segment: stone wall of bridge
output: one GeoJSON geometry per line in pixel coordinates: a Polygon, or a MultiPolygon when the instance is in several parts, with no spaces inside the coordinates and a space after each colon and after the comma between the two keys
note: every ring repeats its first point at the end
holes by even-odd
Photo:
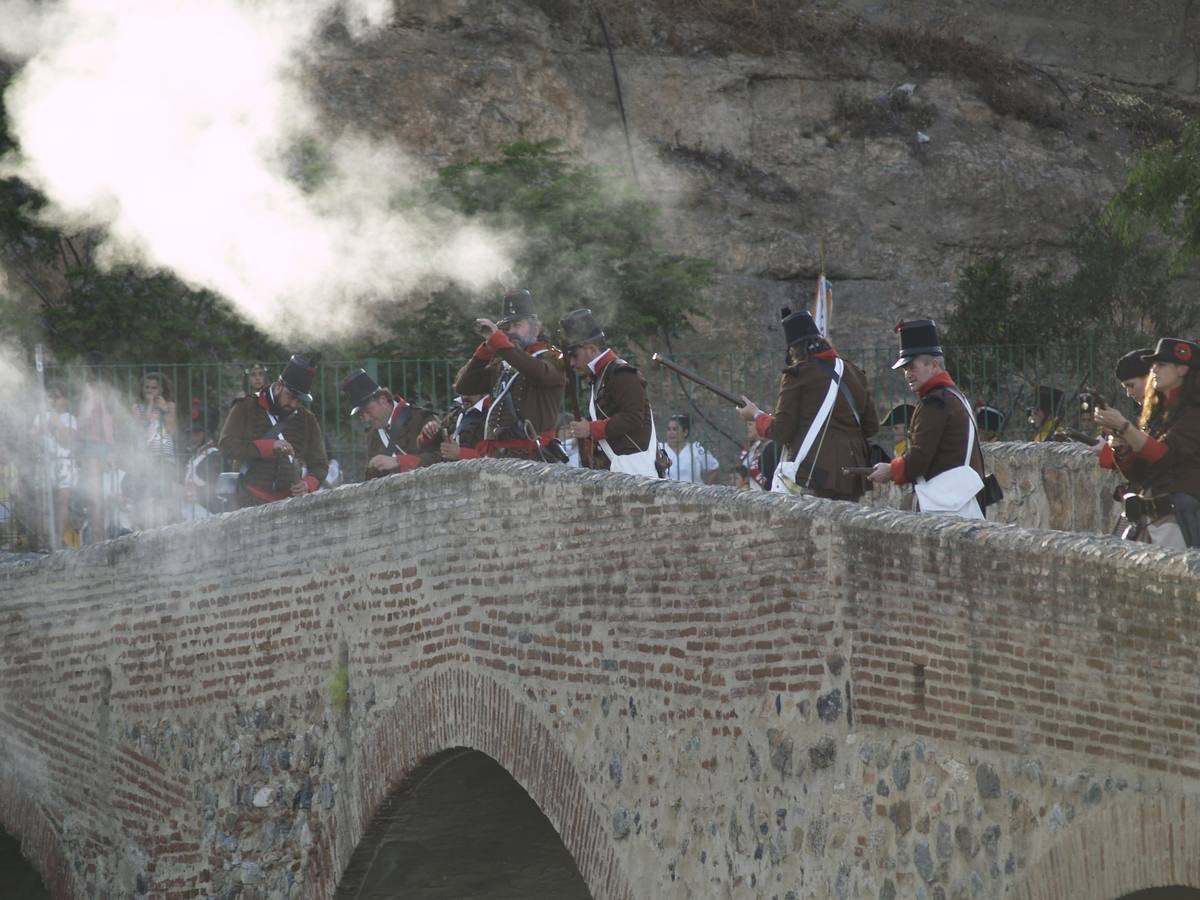
{"type": "Polygon", "coordinates": [[[1108,898],[1169,883],[1200,887],[1200,700],[1195,671],[1197,559],[1094,536],[1032,530],[516,463],[456,463],[0,569],[0,820],[57,896],[332,897],[379,811],[420,764],[453,747],[472,747],[496,759],[543,809],[595,897],[935,897],[1108,898]]]}

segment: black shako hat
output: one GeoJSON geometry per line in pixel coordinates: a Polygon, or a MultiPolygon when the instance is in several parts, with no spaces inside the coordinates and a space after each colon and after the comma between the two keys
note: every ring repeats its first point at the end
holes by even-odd
{"type": "Polygon", "coordinates": [[[912,416],[915,411],[915,407],[910,404],[902,404],[893,408],[879,424],[885,426],[907,425],[911,420],[912,416]]]}
{"type": "Polygon", "coordinates": [[[1142,348],[1127,353],[1118,359],[1115,369],[1116,378],[1120,381],[1147,376],[1150,371],[1150,364],[1146,358],[1153,355],[1154,351],[1149,348],[1142,348]]]}
{"type": "Polygon", "coordinates": [[[921,355],[942,356],[944,353],[934,320],[924,319],[909,322],[901,321],[894,330],[899,334],[899,356],[891,368],[899,369],[916,357],[921,355]]]}
{"type": "Polygon", "coordinates": [[[1200,365],[1200,345],[1188,340],[1175,338],[1161,338],[1157,344],[1154,353],[1143,357],[1147,363],[1164,362],[1187,366],[1192,369],[1200,365]]]}
{"type": "Polygon", "coordinates": [[[1004,419],[1004,414],[997,408],[985,405],[977,408],[975,415],[977,426],[980,431],[987,432],[997,433],[1001,430],[1004,419]]]}
{"type": "Polygon", "coordinates": [[[305,403],[311,403],[313,399],[310,391],[316,369],[306,358],[298,354],[293,354],[278,379],[305,403]]]}
{"type": "Polygon", "coordinates": [[[807,310],[799,310],[794,312],[788,307],[784,307],[779,311],[786,344],[789,348],[803,341],[822,337],[813,317],[807,310]]]}
{"type": "Polygon", "coordinates": [[[599,344],[605,342],[605,333],[594,318],[591,309],[583,308],[570,312],[560,319],[560,335],[564,353],[571,353],[584,344],[593,343],[599,344]]]}
{"type": "Polygon", "coordinates": [[[501,314],[497,324],[501,325],[506,324],[521,318],[533,317],[537,315],[533,305],[533,297],[528,289],[516,289],[505,294],[503,299],[501,314]]]}
{"type": "Polygon", "coordinates": [[[340,389],[347,397],[352,406],[349,414],[352,418],[357,416],[363,406],[382,389],[366,371],[360,368],[352,372],[341,382],[340,389]]]}

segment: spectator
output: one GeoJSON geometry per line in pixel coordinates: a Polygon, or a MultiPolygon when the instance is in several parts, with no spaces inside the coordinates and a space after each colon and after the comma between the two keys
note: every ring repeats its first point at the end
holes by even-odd
{"type": "Polygon", "coordinates": [[[53,548],[59,546],[62,535],[68,530],[69,503],[72,492],[78,484],[78,468],[75,458],[75,448],[78,429],[77,418],[70,413],[65,389],[60,382],[52,382],[46,386],[47,409],[34,417],[34,432],[39,440],[42,453],[38,462],[39,476],[34,482],[39,489],[30,506],[36,511],[36,540],[40,546],[53,548]],[[53,506],[53,535],[44,498],[47,489],[53,506]]]}
{"type": "Polygon", "coordinates": [[[259,393],[266,384],[269,377],[267,367],[261,363],[254,363],[243,371],[243,396],[253,396],[259,393]]]}
{"type": "Polygon", "coordinates": [[[176,426],[176,408],[168,379],[160,372],[147,372],[142,379],[142,399],[133,405],[133,422],[141,437],[135,447],[135,459],[140,461],[127,492],[136,501],[137,525],[142,529],[165,525],[176,519],[178,506],[175,438],[176,426]]]}
{"type": "Polygon", "coordinates": [[[698,442],[692,442],[688,440],[690,432],[690,420],[687,415],[677,414],[669,418],[667,426],[665,451],[670,461],[670,466],[665,477],[669,480],[683,481],[695,483],[714,484],[719,476],[719,461],[698,442]]]}
{"type": "Polygon", "coordinates": [[[86,502],[85,542],[97,542],[115,534],[120,516],[119,503],[119,481],[115,443],[115,420],[108,390],[100,378],[105,358],[100,351],[92,350],[85,355],[84,381],[78,415],[78,458],[82,489],[86,502]]]}

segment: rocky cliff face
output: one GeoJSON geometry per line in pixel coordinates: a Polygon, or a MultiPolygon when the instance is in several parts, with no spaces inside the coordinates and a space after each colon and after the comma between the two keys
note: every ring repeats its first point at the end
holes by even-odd
{"type": "Polygon", "coordinates": [[[822,242],[827,273],[836,285],[835,339],[845,348],[892,342],[888,329],[897,319],[945,311],[961,266],[975,255],[1001,252],[1028,269],[1056,258],[1073,229],[1120,184],[1130,148],[1176,129],[1197,90],[1200,13],[1193,0],[992,0],[848,0],[844,2],[671,0],[415,0],[400,4],[395,26],[366,45],[347,46],[321,59],[315,81],[333,119],[394,137],[431,165],[492,154],[507,142],[561,137],[594,158],[628,171],[630,165],[599,11],[611,36],[639,181],[664,209],[665,239],[678,249],[712,258],[720,269],[712,297],[713,316],[690,345],[703,350],[729,339],[759,347],[781,304],[805,302],[817,273],[822,242]]]}

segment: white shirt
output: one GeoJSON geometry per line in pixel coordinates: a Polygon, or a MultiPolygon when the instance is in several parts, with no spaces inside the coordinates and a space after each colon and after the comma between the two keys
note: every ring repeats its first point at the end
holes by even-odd
{"type": "Polygon", "coordinates": [[[677,454],[669,444],[662,445],[672,463],[665,478],[672,480],[705,484],[704,475],[719,469],[719,461],[696,441],[684,445],[677,454]]]}

